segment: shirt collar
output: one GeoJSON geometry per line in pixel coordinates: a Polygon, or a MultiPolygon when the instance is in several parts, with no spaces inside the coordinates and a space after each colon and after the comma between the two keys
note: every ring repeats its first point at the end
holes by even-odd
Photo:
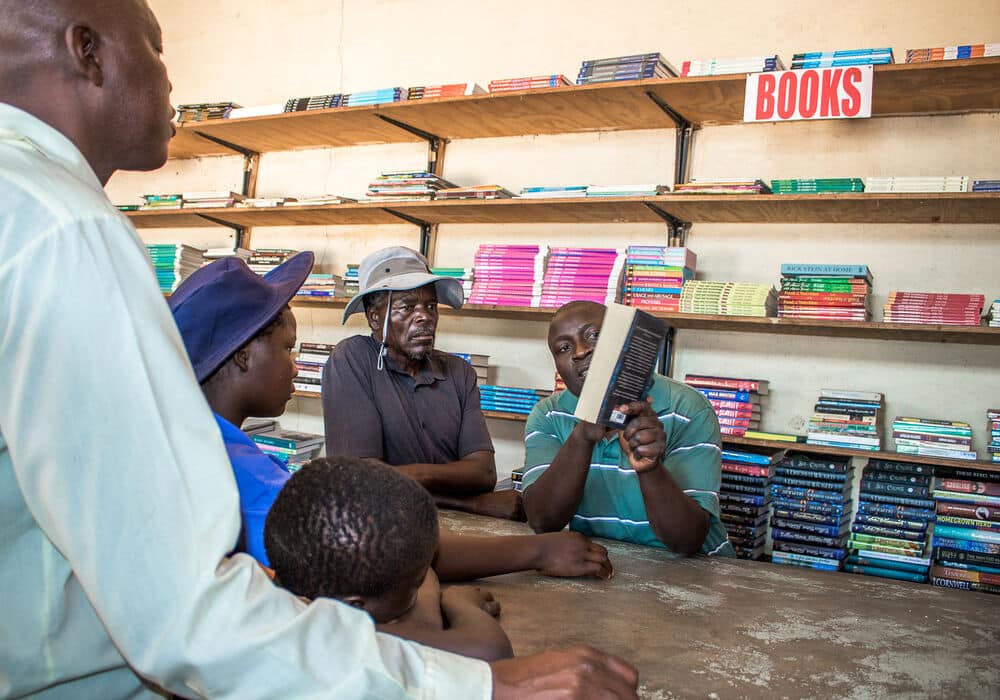
{"type": "Polygon", "coordinates": [[[78,148],[62,133],[33,115],[12,105],[0,103],[0,141],[14,142],[19,141],[66,169],[76,178],[89,187],[99,191],[104,190],[92,168],[78,148]]]}
{"type": "Polygon", "coordinates": [[[230,443],[236,442],[255,445],[251,438],[239,428],[218,414],[213,411],[213,414],[220,429],[224,442],[230,443]]]}

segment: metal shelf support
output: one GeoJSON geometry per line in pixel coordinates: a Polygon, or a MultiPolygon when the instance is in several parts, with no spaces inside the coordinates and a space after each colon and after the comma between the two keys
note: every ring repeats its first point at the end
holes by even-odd
{"type": "Polygon", "coordinates": [[[691,123],[657,95],[651,91],[645,94],[674,122],[676,129],[676,140],[674,184],[688,182],[690,159],[690,153],[693,143],[694,127],[691,123]]]}

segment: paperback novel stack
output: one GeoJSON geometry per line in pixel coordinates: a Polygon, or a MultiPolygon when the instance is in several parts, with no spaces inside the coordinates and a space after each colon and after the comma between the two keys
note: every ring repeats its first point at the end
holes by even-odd
{"type": "Polygon", "coordinates": [[[883,309],[883,318],[884,322],[899,323],[979,326],[985,298],[982,294],[959,294],[891,291],[883,309]]]}
{"type": "Polygon", "coordinates": [[[296,206],[301,207],[320,206],[335,205],[347,203],[355,203],[357,200],[351,198],[333,194],[320,194],[318,195],[312,195],[295,198],[284,198],[283,206],[290,207],[296,206]]]}
{"type": "Polygon", "coordinates": [[[512,198],[514,195],[509,191],[501,186],[494,184],[483,185],[464,187],[444,188],[438,189],[435,193],[435,199],[439,200],[460,199],[497,199],[512,198]]]}
{"type": "Polygon", "coordinates": [[[467,362],[473,369],[476,373],[477,377],[477,384],[482,387],[488,383],[488,369],[489,355],[470,353],[451,353],[467,362]]]}
{"type": "Polygon", "coordinates": [[[860,178],[800,178],[796,179],[779,179],[771,180],[770,186],[773,194],[811,194],[857,192],[865,192],[864,181],[860,178]]]}
{"type": "Polygon", "coordinates": [[[292,98],[287,100],[284,107],[284,112],[296,112],[335,108],[340,107],[342,102],[342,95],[338,93],[306,97],[292,98]]]}
{"type": "Polygon", "coordinates": [[[201,250],[184,244],[151,244],[146,246],[155,270],[158,283],[162,293],[172,293],[182,281],[204,264],[204,258],[201,250]]]}
{"type": "Polygon", "coordinates": [[[345,284],[345,297],[351,298],[359,292],[359,264],[355,263],[347,265],[343,276],[345,284]]]}
{"type": "Polygon", "coordinates": [[[293,472],[318,455],[324,444],[324,436],[277,428],[270,431],[255,434],[250,437],[263,452],[285,463],[289,471],[293,472]]]}
{"type": "Polygon", "coordinates": [[[586,189],[586,197],[592,197],[640,196],[657,196],[670,192],[670,185],[645,184],[607,185],[589,185],[586,189]]]}
{"type": "Polygon", "coordinates": [[[345,107],[352,106],[369,105],[396,102],[406,98],[404,89],[400,87],[391,87],[382,89],[346,94],[342,95],[340,106],[345,107]]]}
{"type": "Polygon", "coordinates": [[[931,581],[936,586],[995,593],[1000,593],[1000,473],[976,469],[938,467],[933,493],[936,504],[937,519],[933,540],[934,565],[931,570],[931,581]]]}
{"type": "Polygon", "coordinates": [[[482,384],[479,386],[481,409],[485,411],[490,411],[528,415],[537,402],[552,393],[546,390],[511,387],[482,384]]]}
{"type": "Polygon", "coordinates": [[[228,118],[233,109],[242,106],[232,102],[207,102],[205,103],[196,103],[179,105],[177,108],[177,119],[178,123],[205,121],[228,118]]]}
{"type": "Polygon", "coordinates": [[[782,71],[786,69],[779,56],[775,55],[756,56],[733,58],[716,58],[705,60],[692,60],[683,62],[680,73],[680,77],[691,77],[743,73],[750,73],[776,71],[782,71]]]}
{"type": "Polygon", "coordinates": [[[858,508],[851,527],[850,551],[844,569],[853,573],[926,583],[930,564],[929,547],[929,526],[935,520],[934,503],[930,494],[933,466],[907,463],[873,458],[869,460],[863,472],[859,488],[858,508]]]}
{"type": "Polygon", "coordinates": [[[679,311],[683,313],[763,317],[772,317],[776,315],[776,295],[773,286],[766,284],[690,280],[685,282],[679,300],[679,311]]]}
{"type": "Polygon", "coordinates": [[[139,209],[145,211],[167,209],[178,209],[182,208],[183,202],[183,198],[181,194],[147,194],[142,196],[144,203],[139,206],[139,209]]]}
{"type": "Polygon", "coordinates": [[[186,192],[182,194],[183,208],[207,208],[232,207],[245,199],[244,195],[234,192],[226,190],[219,190],[217,191],[204,191],[186,192]]]}
{"type": "Polygon", "coordinates": [[[585,84],[614,81],[672,77],[677,75],[677,71],[666,61],[660,53],[652,53],[623,56],[583,61],[578,74],[577,84],[585,84]]]}
{"type": "Polygon", "coordinates": [[[1000,463],[1000,409],[987,409],[987,433],[990,438],[988,449],[991,455],[991,462],[1000,463]]]}
{"type": "Polygon", "coordinates": [[[966,422],[907,417],[898,417],[892,422],[893,436],[896,451],[900,453],[923,456],[971,460],[977,460],[977,454],[972,449],[972,427],[966,422]]]}
{"type": "Polygon", "coordinates": [[[964,192],[968,191],[970,184],[969,178],[964,176],[890,176],[886,177],[869,177],[864,179],[865,191],[869,193],[912,193],[935,192],[964,192]]]}
{"type": "Polygon", "coordinates": [[[684,382],[693,387],[707,398],[718,418],[722,436],[742,436],[749,430],[756,430],[760,427],[761,413],[761,396],[769,394],[769,380],[686,374],[684,382]]]}
{"type": "Polygon", "coordinates": [[[626,250],[625,279],[623,289],[623,303],[648,311],[678,312],[681,290],[685,282],[694,278],[697,258],[696,253],[685,247],[675,247],[631,245],[626,250]]]}
{"type": "Polygon", "coordinates": [[[1000,55],[1000,43],[979,44],[948,46],[914,49],[907,49],[906,54],[906,63],[915,63],[948,60],[956,60],[1000,55]]]}
{"type": "Polygon", "coordinates": [[[468,303],[475,304],[530,307],[538,305],[548,250],[547,246],[525,245],[481,244],[477,250],[474,260],[474,276],[472,292],[468,303]]]}
{"type": "Polygon", "coordinates": [[[798,264],[782,263],[781,268],[781,290],[778,296],[778,316],[782,318],[804,318],[826,320],[867,321],[871,319],[870,306],[872,275],[867,265],[813,264],[798,264]]]}
{"type": "Polygon", "coordinates": [[[249,268],[258,274],[263,275],[269,272],[292,256],[298,251],[292,249],[276,248],[256,248],[248,261],[249,268]]]}
{"type": "Polygon", "coordinates": [[[235,203],[235,207],[246,208],[271,208],[293,203],[297,200],[293,197],[256,197],[254,198],[245,198],[235,203]]]}
{"type": "Polygon", "coordinates": [[[771,190],[767,184],[759,179],[696,179],[687,183],[675,184],[673,193],[680,194],[770,194],[771,190]]]}
{"type": "Polygon", "coordinates": [[[588,185],[567,185],[565,186],[532,186],[523,188],[518,196],[521,198],[538,199],[586,197],[588,185]]]}
{"type": "Polygon", "coordinates": [[[470,267],[437,267],[431,269],[431,274],[449,277],[457,280],[461,284],[463,291],[463,297],[464,301],[468,301],[471,295],[474,277],[474,268],[470,267]]]}
{"type": "Polygon", "coordinates": [[[846,555],[846,540],[849,528],[853,469],[849,457],[790,454],[777,464],[770,488],[772,496],[773,516],[771,521],[772,561],[826,570],[839,570],[846,555]]]}
{"type": "Polygon", "coordinates": [[[437,190],[456,187],[454,184],[432,173],[421,171],[385,171],[369,184],[366,201],[390,202],[409,201],[424,201],[433,199],[437,190]]]}
{"type": "Polygon", "coordinates": [[[419,86],[407,88],[407,100],[425,99],[443,97],[466,96],[476,94],[484,94],[486,91],[479,85],[473,82],[464,83],[430,86],[419,86]]]}
{"type": "Polygon", "coordinates": [[[586,300],[604,304],[617,302],[625,260],[625,249],[553,247],[550,252],[542,286],[539,306],[547,308],[557,308],[570,301],[586,300]]]}
{"type": "Polygon", "coordinates": [[[489,92],[493,93],[541,88],[571,86],[574,84],[563,75],[559,74],[493,80],[488,84],[489,92]]]}
{"type": "Polygon", "coordinates": [[[893,64],[893,57],[892,48],[871,48],[844,50],[794,53],[791,68],[795,70],[800,69],[844,66],[893,64]]]}
{"type": "Polygon", "coordinates": [[[879,451],[881,447],[883,396],[881,392],[872,392],[830,389],[822,389],[809,422],[807,437],[808,444],[872,451],[879,451]]]}
{"type": "Polygon", "coordinates": [[[298,374],[293,382],[296,391],[319,396],[321,391],[323,372],[334,345],[321,343],[300,342],[299,349],[295,359],[295,363],[298,370],[298,374]]]}
{"type": "Polygon", "coordinates": [[[781,453],[767,454],[745,450],[723,449],[721,483],[719,492],[720,508],[720,518],[738,558],[759,560],[764,552],[771,498],[768,486],[773,473],[773,465],[781,458],[781,453]]]}
{"type": "Polygon", "coordinates": [[[308,297],[324,298],[345,297],[345,292],[344,280],[341,276],[328,273],[311,273],[297,292],[295,296],[308,297]]]}
{"type": "Polygon", "coordinates": [[[228,257],[236,257],[247,262],[252,255],[252,251],[246,248],[230,246],[224,246],[223,247],[211,248],[207,249],[202,253],[206,264],[219,258],[228,257]]]}
{"type": "Polygon", "coordinates": [[[1000,180],[996,179],[979,179],[973,181],[971,191],[976,192],[1000,192],[1000,180]]]}

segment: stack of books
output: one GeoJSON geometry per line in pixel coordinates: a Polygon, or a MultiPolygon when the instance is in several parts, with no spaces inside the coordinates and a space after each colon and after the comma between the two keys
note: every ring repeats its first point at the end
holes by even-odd
{"type": "Polygon", "coordinates": [[[677,76],[677,71],[663,57],[659,52],[589,60],[582,61],[578,76],[577,83],[581,85],[585,84],[614,81],[672,77],[677,76]]]}
{"type": "Polygon", "coordinates": [[[531,245],[481,244],[477,250],[474,260],[474,282],[468,303],[477,304],[530,307],[538,305],[548,250],[547,246],[531,245]]]}
{"type": "Polygon", "coordinates": [[[277,428],[272,430],[255,434],[250,437],[263,452],[284,462],[289,471],[293,472],[318,455],[324,444],[324,436],[277,428]]]}
{"type": "Polygon", "coordinates": [[[293,382],[296,391],[319,396],[321,392],[323,372],[334,345],[321,343],[300,342],[299,349],[295,359],[295,363],[298,370],[298,374],[293,382]]]}
{"type": "Polygon", "coordinates": [[[486,385],[488,381],[488,369],[489,355],[470,353],[457,353],[452,354],[462,359],[468,363],[476,373],[477,377],[477,384],[481,386],[486,385]]]}
{"type": "Polygon", "coordinates": [[[295,203],[297,200],[293,197],[257,197],[253,198],[245,198],[235,203],[235,207],[252,208],[271,208],[295,203]]]}
{"type": "Polygon", "coordinates": [[[977,453],[972,450],[972,430],[970,424],[959,421],[951,421],[909,417],[898,417],[892,422],[893,435],[896,451],[900,453],[923,456],[971,460],[977,460],[977,453]]]}
{"type": "Polygon", "coordinates": [[[483,185],[463,187],[444,188],[438,189],[435,193],[435,199],[439,200],[460,199],[498,199],[511,198],[515,195],[503,187],[495,184],[488,185],[483,185]]]}
{"type": "Polygon", "coordinates": [[[781,458],[781,453],[766,454],[745,450],[723,449],[721,483],[719,494],[720,506],[720,518],[738,558],[755,560],[761,558],[764,552],[770,503],[769,482],[773,472],[773,465],[781,458]]]}
{"type": "Polygon", "coordinates": [[[148,211],[146,210],[176,209],[182,208],[183,202],[183,198],[181,194],[147,194],[142,196],[144,203],[139,206],[139,210],[148,211]]]}
{"type": "Polygon", "coordinates": [[[970,185],[970,179],[965,176],[889,176],[887,177],[869,177],[864,180],[865,191],[869,193],[913,193],[936,192],[967,192],[970,185]]]}
{"type": "Polygon", "coordinates": [[[275,115],[283,113],[285,105],[281,103],[274,103],[265,105],[258,105],[250,107],[234,107],[230,112],[228,118],[233,119],[275,115]]]}
{"type": "Polygon", "coordinates": [[[204,264],[204,258],[201,250],[184,244],[150,244],[146,246],[154,268],[158,283],[162,293],[172,293],[182,281],[204,264]]]}
{"type": "Polygon", "coordinates": [[[770,188],[774,194],[811,194],[857,192],[865,192],[864,183],[861,178],[800,178],[796,179],[779,179],[771,180],[770,188]]]}
{"type": "Polygon", "coordinates": [[[421,171],[387,171],[379,175],[374,181],[369,184],[366,201],[392,202],[409,201],[425,201],[433,199],[437,190],[456,187],[454,184],[432,173],[421,171]]]}
{"type": "Polygon", "coordinates": [[[781,291],[778,296],[778,316],[782,318],[803,318],[827,320],[869,321],[871,317],[869,302],[871,295],[872,275],[867,265],[813,264],[795,264],[783,263],[781,267],[781,291]]]}
{"type": "Polygon", "coordinates": [[[342,100],[342,94],[330,94],[307,97],[293,98],[287,100],[284,107],[284,112],[289,112],[310,111],[314,110],[336,108],[341,106],[342,100]]]}
{"type": "Polygon", "coordinates": [[[899,323],[980,326],[985,297],[981,294],[959,294],[891,291],[883,309],[883,318],[884,322],[899,323]]]}
{"type": "Polygon", "coordinates": [[[707,398],[718,418],[722,436],[742,436],[749,430],[756,430],[760,427],[761,413],[761,396],[768,394],[770,381],[766,380],[687,374],[684,379],[685,383],[693,387],[707,398]]]}
{"type": "Polygon", "coordinates": [[[586,300],[604,304],[617,302],[625,260],[625,249],[553,247],[550,252],[546,271],[543,280],[539,306],[547,308],[557,308],[570,301],[586,300]]]}
{"type": "Polygon", "coordinates": [[[926,582],[930,565],[929,546],[929,525],[935,521],[934,503],[930,494],[933,466],[879,459],[870,459],[863,472],[859,488],[858,508],[851,527],[850,552],[845,564],[845,570],[853,573],[918,582],[926,582]]]}
{"type": "Polygon", "coordinates": [[[249,260],[252,255],[252,251],[241,247],[226,246],[222,247],[212,248],[207,249],[202,253],[206,264],[214,260],[225,257],[236,257],[245,261],[249,260]]]}
{"type": "Polygon", "coordinates": [[[697,258],[696,253],[685,247],[675,247],[631,245],[626,250],[626,260],[625,277],[623,288],[623,304],[649,311],[677,312],[682,289],[685,282],[694,278],[697,258]]]}
{"type": "Polygon", "coordinates": [[[702,178],[685,183],[675,184],[673,191],[677,194],[770,194],[771,190],[767,184],[761,180],[752,178],[738,179],[706,179],[702,178]]]}
{"type": "Polygon", "coordinates": [[[892,48],[866,48],[860,49],[794,53],[791,68],[795,70],[800,69],[845,66],[890,64],[894,63],[892,48]]]}
{"type": "Polygon", "coordinates": [[[482,411],[490,411],[528,415],[537,402],[552,393],[546,390],[511,387],[482,384],[479,386],[481,407],[482,411]]]}
{"type": "Polygon", "coordinates": [[[1000,43],[988,43],[984,44],[977,44],[911,49],[906,50],[906,63],[916,63],[947,60],[956,60],[1000,55],[1000,43]]]}
{"type": "Polygon", "coordinates": [[[342,107],[378,104],[396,102],[405,98],[404,91],[402,87],[392,87],[382,89],[346,94],[342,95],[340,103],[342,107]]]}
{"type": "Polygon", "coordinates": [[[359,291],[359,263],[347,264],[343,277],[345,285],[345,297],[350,298],[356,295],[359,291]]]}
{"type": "Polygon", "coordinates": [[[989,327],[994,328],[1000,328],[1000,297],[999,299],[994,300],[987,315],[987,322],[989,327]]]}
{"type": "Polygon", "coordinates": [[[355,203],[357,200],[351,198],[333,194],[320,194],[294,198],[284,198],[283,206],[287,207],[298,206],[302,207],[334,205],[348,203],[355,203]]]}
{"type": "Polygon", "coordinates": [[[683,313],[763,317],[774,317],[777,311],[776,294],[773,286],[767,284],[690,280],[685,282],[679,300],[679,311],[683,313]]]}
{"type": "Polygon", "coordinates": [[[874,392],[828,389],[822,389],[809,422],[806,443],[811,444],[871,451],[879,451],[881,447],[881,436],[883,408],[883,396],[881,392],[874,392]]]}
{"type": "Polygon", "coordinates": [[[345,292],[344,280],[341,276],[328,273],[311,273],[297,292],[295,296],[324,298],[345,297],[345,292]]]}
{"type": "Polygon", "coordinates": [[[206,191],[186,192],[182,194],[183,208],[206,208],[231,207],[245,199],[244,195],[235,192],[218,190],[220,191],[206,191]]]}
{"type": "Polygon", "coordinates": [[[933,493],[936,504],[937,520],[932,541],[934,564],[931,570],[931,582],[936,586],[995,593],[1000,593],[1000,473],[974,469],[937,467],[933,493]]]}
{"type": "Polygon", "coordinates": [[[232,110],[242,106],[232,102],[208,102],[204,103],[181,104],[177,108],[177,121],[181,123],[214,120],[228,118],[232,110]]]}
{"type": "Polygon", "coordinates": [[[417,86],[408,88],[406,99],[410,100],[425,99],[443,97],[466,96],[476,94],[484,94],[486,91],[479,85],[473,82],[464,83],[430,86],[417,86]]]}
{"type": "Polygon", "coordinates": [[[1000,192],[1000,179],[978,179],[973,181],[971,189],[972,192],[1000,192]]]}
{"type": "Polygon", "coordinates": [[[471,295],[474,277],[474,268],[470,267],[436,267],[431,269],[431,274],[449,277],[455,279],[461,284],[463,291],[463,300],[468,301],[471,295]]]}
{"type": "Polygon", "coordinates": [[[792,564],[825,570],[839,570],[846,555],[846,540],[849,528],[853,469],[849,457],[788,454],[777,465],[770,486],[774,511],[771,523],[772,560],[777,563],[792,564]]]}
{"type": "Polygon", "coordinates": [[[258,274],[263,275],[269,272],[299,251],[291,249],[277,248],[256,248],[248,261],[249,268],[258,274]]]}
{"type": "Polygon", "coordinates": [[[779,55],[773,55],[732,58],[716,58],[705,60],[691,60],[683,62],[679,77],[690,77],[719,75],[739,73],[750,73],[774,71],[784,71],[785,67],[779,55]]]}
{"type": "Polygon", "coordinates": [[[259,418],[248,418],[241,426],[240,430],[249,436],[260,433],[272,430],[278,427],[277,421],[273,419],[259,418]]]}
{"type": "Polygon", "coordinates": [[[587,193],[588,185],[568,185],[566,186],[532,186],[523,188],[518,196],[521,198],[537,198],[541,199],[552,198],[564,198],[585,197],[587,193]]]}
{"type": "Polygon", "coordinates": [[[493,80],[488,84],[489,92],[493,93],[552,87],[571,86],[574,84],[563,75],[559,74],[493,80]]]}
{"type": "Polygon", "coordinates": [[[1000,463],[1000,409],[987,409],[987,433],[990,438],[988,449],[991,455],[991,462],[1000,463]]]}
{"type": "Polygon", "coordinates": [[[586,197],[592,197],[638,196],[657,196],[670,192],[670,185],[646,184],[616,185],[589,185],[586,189],[586,197]]]}

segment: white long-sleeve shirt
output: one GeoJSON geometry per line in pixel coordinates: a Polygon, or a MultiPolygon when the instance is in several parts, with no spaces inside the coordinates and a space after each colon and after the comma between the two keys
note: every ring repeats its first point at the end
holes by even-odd
{"type": "Polygon", "coordinates": [[[130,223],[110,202],[81,152],[59,132],[20,109],[0,103],[0,698],[39,692],[44,697],[101,698],[144,697],[162,688],[184,696],[258,698],[489,698],[491,681],[488,665],[377,633],[367,614],[328,599],[306,604],[276,587],[246,555],[225,557],[236,541],[240,521],[236,483],[217,427],[198,385],[143,246],[130,223]]]}

